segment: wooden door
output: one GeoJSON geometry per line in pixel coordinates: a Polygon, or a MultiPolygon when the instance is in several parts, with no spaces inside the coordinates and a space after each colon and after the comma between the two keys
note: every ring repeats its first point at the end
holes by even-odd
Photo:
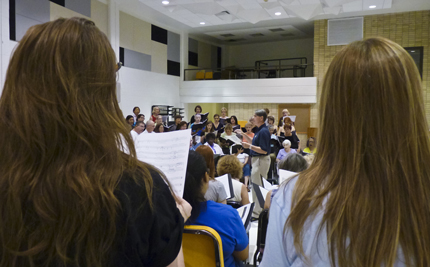
{"type": "Polygon", "coordinates": [[[278,109],[278,118],[282,118],[282,110],[284,109],[288,109],[290,113],[290,115],[295,116],[293,115],[297,116],[296,119],[295,123],[296,133],[299,134],[307,134],[308,130],[310,126],[310,104],[279,104],[278,109]]]}

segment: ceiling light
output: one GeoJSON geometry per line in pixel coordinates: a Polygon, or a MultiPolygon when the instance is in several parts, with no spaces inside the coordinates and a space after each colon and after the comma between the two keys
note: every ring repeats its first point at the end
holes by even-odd
{"type": "Polygon", "coordinates": [[[376,5],[372,5],[368,7],[371,9],[376,8],[376,5]]]}
{"type": "Polygon", "coordinates": [[[277,16],[279,16],[283,13],[279,12],[275,12],[276,17],[277,16]]]}
{"type": "Polygon", "coordinates": [[[163,6],[164,5],[168,5],[169,3],[169,1],[165,0],[166,1],[162,1],[163,6]]]}
{"type": "Polygon", "coordinates": [[[415,53],[414,49],[413,51],[412,49],[411,53],[415,53]]]}
{"type": "Polygon", "coordinates": [[[200,25],[205,25],[205,22],[200,22],[200,25]]]}

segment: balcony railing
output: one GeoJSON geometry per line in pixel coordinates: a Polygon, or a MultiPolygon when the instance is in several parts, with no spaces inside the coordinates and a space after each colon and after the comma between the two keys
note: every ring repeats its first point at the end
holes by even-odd
{"type": "Polygon", "coordinates": [[[184,70],[184,81],[199,80],[219,80],[242,79],[251,79],[274,78],[301,77],[306,77],[306,69],[313,71],[313,64],[307,64],[307,58],[303,57],[299,58],[292,58],[256,61],[254,67],[238,67],[216,68],[217,69],[209,68],[187,69],[184,70]]]}

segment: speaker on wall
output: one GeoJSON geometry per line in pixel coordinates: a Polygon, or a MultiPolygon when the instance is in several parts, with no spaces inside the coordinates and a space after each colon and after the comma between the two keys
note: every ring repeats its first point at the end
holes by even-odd
{"type": "Polygon", "coordinates": [[[328,46],[341,45],[346,45],[354,41],[361,40],[363,39],[363,17],[354,17],[356,18],[334,19],[328,20],[328,29],[327,44],[328,46]]]}

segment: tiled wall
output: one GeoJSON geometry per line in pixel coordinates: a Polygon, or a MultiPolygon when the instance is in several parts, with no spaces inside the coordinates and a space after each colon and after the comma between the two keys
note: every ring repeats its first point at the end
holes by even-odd
{"type": "MultiPolygon", "coordinates": [[[[404,47],[411,47],[424,46],[423,80],[423,88],[424,98],[427,120],[430,124],[430,10],[424,11],[410,12],[390,14],[366,16],[364,18],[364,38],[379,36],[387,38],[392,40],[404,47]]],[[[324,75],[335,53],[342,49],[344,46],[327,46],[327,20],[315,21],[314,35],[314,76],[318,78],[318,92],[320,92],[324,75]]],[[[311,127],[318,127],[318,102],[311,107],[311,127]]]]}
{"type": "Polygon", "coordinates": [[[166,30],[157,26],[144,21],[120,11],[120,61],[127,67],[177,76],[180,76],[180,35],[166,30]]]}
{"type": "Polygon", "coordinates": [[[10,40],[19,41],[30,27],[34,25],[43,23],[54,20],[58,18],[83,17],[93,20],[98,28],[107,35],[108,16],[107,14],[108,10],[107,5],[102,3],[97,0],[36,0],[29,1],[27,0],[10,0],[10,28],[10,40]]]}
{"type": "Polygon", "coordinates": [[[278,120],[278,104],[268,103],[229,103],[227,109],[228,107],[228,116],[234,115],[237,116],[238,120],[249,120],[250,117],[254,115],[255,111],[255,110],[259,109],[268,108],[270,112],[269,115],[271,115],[275,117],[275,124],[277,124],[278,120]]]}

